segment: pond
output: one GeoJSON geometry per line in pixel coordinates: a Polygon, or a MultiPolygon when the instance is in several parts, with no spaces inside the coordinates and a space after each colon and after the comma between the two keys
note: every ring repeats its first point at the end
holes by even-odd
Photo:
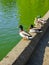
{"type": "Polygon", "coordinates": [[[0,0],[0,60],[1,60],[7,55],[9,51],[11,51],[13,47],[17,44],[18,44],[18,43],[21,39],[21,37],[19,35],[19,29],[18,27],[21,23],[24,27],[24,29],[28,31],[28,29],[31,23],[32,24],[34,25],[34,18],[38,15],[39,15],[43,16],[49,9],[49,0],[0,0]]]}

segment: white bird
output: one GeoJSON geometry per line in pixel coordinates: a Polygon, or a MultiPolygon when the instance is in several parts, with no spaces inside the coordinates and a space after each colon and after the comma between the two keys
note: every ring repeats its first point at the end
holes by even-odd
{"type": "Polygon", "coordinates": [[[43,18],[38,18],[38,22],[41,22],[42,24],[46,23],[46,20],[42,19],[43,18]]]}
{"type": "Polygon", "coordinates": [[[41,29],[39,29],[33,28],[33,25],[31,25],[29,31],[31,33],[35,33],[38,32],[36,33],[42,32],[41,29]]]}
{"type": "Polygon", "coordinates": [[[28,33],[23,30],[23,26],[21,25],[19,26],[20,30],[19,35],[25,39],[32,39],[33,37],[28,33]]]}
{"type": "Polygon", "coordinates": [[[35,23],[35,27],[37,27],[41,28],[43,25],[44,24],[46,23],[46,20],[39,17],[37,17],[36,19],[35,17],[34,25],[35,23]]]}

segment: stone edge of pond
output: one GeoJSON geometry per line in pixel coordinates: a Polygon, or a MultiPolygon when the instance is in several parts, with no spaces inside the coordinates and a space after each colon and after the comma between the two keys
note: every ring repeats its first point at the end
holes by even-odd
{"type": "Polygon", "coordinates": [[[42,30],[44,32],[40,33],[34,33],[32,34],[33,38],[32,40],[24,40],[22,39],[12,50],[8,53],[6,57],[5,56],[1,62],[0,60],[0,65],[25,65],[25,64],[28,60],[34,50],[34,49],[44,34],[49,26],[49,11],[42,17],[46,20],[48,21],[43,25],[42,30]],[[35,40],[36,40],[36,41],[35,42],[35,40]]]}

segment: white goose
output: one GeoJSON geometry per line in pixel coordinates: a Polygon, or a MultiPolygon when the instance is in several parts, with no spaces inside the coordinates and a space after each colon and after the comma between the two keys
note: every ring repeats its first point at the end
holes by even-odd
{"type": "Polygon", "coordinates": [[[23,26],[21,25],[19,26],[20,30],[19,35],[25,39],[32,39],[32,36],[28,33],[23,30],[23,26]]]}

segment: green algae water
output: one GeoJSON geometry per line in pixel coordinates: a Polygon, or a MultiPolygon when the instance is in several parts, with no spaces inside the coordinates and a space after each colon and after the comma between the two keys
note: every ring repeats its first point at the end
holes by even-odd
{"type": "Polygon", "coordinates": [[[17,28],[19,21],[19,19],[18,8],[16,4],[16,0],[0,0],[0,60],[4,59],[2,58],[6,56],[9,51],[11,51],[12,48],[17,44],[20,39],[20,37],[18,33],[18,28],[17,28]]]}
{"type": "Polygon", "coordinates": [[[9,52],[10,51],[11,51],[14,46],[20,41],[21,37],[19,35],[19,28],[18,27],[21,23],[23,25],[25,30],[27,30],[29,28],[30,24],[33,24],[34,26],[34,18],[38,15],[39,15],[43,16],[49,9],[49,0],[0,0],[0,62],[9,52]]]}

